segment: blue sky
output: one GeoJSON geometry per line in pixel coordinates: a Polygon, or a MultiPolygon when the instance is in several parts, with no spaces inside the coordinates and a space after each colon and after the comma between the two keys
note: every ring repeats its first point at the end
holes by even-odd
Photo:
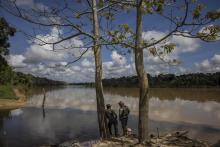
{"type": "MultiPolygon", "coordinates": [[[[10,39],[11,46],[10,49],[10,56],[6,57],[10,64],[15,67],[15,70],[57,80],[61,80],[69,82],[87,82],[94,81],[94,58],[91,50],[81,59],[76,63],[72,64],[67,67],[63,66],[75,59],[79,56],[79,49],[77,49],[66,51],[53,52],[51,46],[39,46],[36,39],[31,40],[25,37],[23,33],[17,32],[15,36],[10,39]]],[[[174,36],[167,41],[173,42],[178,46],[171,55],[164,57],[168,59],[177,59],[181,61],[181,64],[177,66],[171,66],[159,60],[158,57],[152,57],[147,50],[144,51],[145,59],[144,61],[146,72],[155,75],[162,73],[173,73],[178,74],[202,72],[206,73],[209,72],[220,72],[220,41],[209,43],[196,39],[192,39],[174,36]]],[[[111,51],[103,47],[102,51],[103,67],[103,77],[106,78],[135,75],[133,53],[122,56],[118,50],[111,51]]],[[[0,10],[0,16],[5,17],[8,22],[19,30],[21,30],[36,37],[47,40],[56,40],[60,32],[63,36],[67,30],[66,28],[44,27],[40,27],[24,21],[21,19],[9,14],[3,10],[0,10]],[[36,33],[33,35],[33,28],[35,28],[36,33]]],[[[143,26],[143,38],[148,41],[152,38],[159,38],[167,33],[172,27],[169,22],[157,15],[148,15],[144,17],[143,26]]],[[[17,5],[22,8],[29,8],[36,7],[50,10],[52,6],[55,6],[55,2],[59,2],[59,6],[63,5],[62,1],[47,0],[43,1],[39,0],[17,0],[17,5]]],[[[135,18],[136,14],[134,10],[133,10],[128,13],[124,12],[116,14],[116,20],[112,23],[116,25],[128,23],[131,28],[135,29],[135,18]]],[[[220,0],[199,0],[206,5],[206,10],[216,10],[220,11],[220,0]]],[[[68,46],[69,44],[73,44],[76,46],[84,46],[86,41],[79,37],[71,39],[69,42],[65,42],[61,45],[68,46]]],[[[71,1],[67,2],[71,4],[73,9],[80,10],[84,9],[85,5],[78,4],[71,1]]],[[[87,18],[83,18],[83,23],[88,24],[84,28],[86,31],[91,32],[91,24],[87,18]]],[[[69,11],[65,14],[72,15],[69,11]]],[[[220,24],[218,20],[215,24],[220,24]]],[[[104,25],[104,21],[102,21],[102,25],[104,25]]]]}

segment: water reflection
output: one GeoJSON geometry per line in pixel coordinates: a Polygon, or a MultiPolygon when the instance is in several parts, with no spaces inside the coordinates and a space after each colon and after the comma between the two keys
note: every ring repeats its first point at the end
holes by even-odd
{"type": "MultiPolygon", "coordinates": [[[[44,144],[52,144],[59,143],[72,138],[83,140],[93,139],[98,137],[98,131],[96,109],[95,90],[92,88],[67,87],[65,88],[48,90],[46,94],[45,109],[41,109],[43,98],[43,94],[39,93],[35,93],[29,100],[25,108],[18,109],[10,111],[0,111],[0,146],[24,146],[36,146],[44,144]]],[[[220,104],[215,100],[218,95],[214,95],[219,92],[214,89],[202,90],[209,93],[205,99],[204,92],[201,92],[203,100],[199,101],[195,100],[199,97],[199,93],[192,89],[180,91],[178,93],[166,91],[172,94],[169,98],[168,94],[160,98],[159,95],[163,95],[164,91],[158,89],[155,91],[151,91],[151,98],[149,102],[150,131],[155,132],[157,127],[161,133],[174,130],[189,130],[191,137],[206,139],[210,142],[215,142],[218,138],[220,134],[220,104]],[[193,92],[191,96],[189,91],[193,92]],[[187,93],[185,95],[183,91],[187,93]]],[[[106,103],[111,103],[116,111],[118,111],[118,101],[122,100],[130,107],[132,116],[129,119],[129,126],[135,131],[137,131],[138,100],[135,94],[137,89],[105,89],[105,95],[106,103]]]]}
{"type": "MultiPolygon", "coordinates": [[[[168,99],[163,99],[156,97],[151,97],[149,104],[149,115],[150,119],[155,120],[161,121],[176,122],[182,122],[198,124],[202,124],[209,125],[213,127],[220,128],[220,104],[214,101],[200,102],[187,100],[183,100],[180,96],[176,96],[176,99],[172,100],[168,99]]],[[[96,106],[95,93],[94,89],[90,88],[73,88],[69,87],[64,89],[53,91],[47,92],[47,98],[45,104],[45,108],[55,108],[60,109],[71,108],[78,109],[84,111],[96,111],[96,106]]],[[[118,112],[118,107],[117,103],[124,100],[131,110],[132,115],[138,115],[138,101],[137,97],[129,96],[130,95],[124,96],[113,94],[106,92],[105,97],[106,103],[112,104],[114,109],[118,112]]],[[[43,99],[43,95],[34,95],[30,100],[27,105],[29,107],[41,107],[43,99]]]]}
{"type": "Polygon", "coordinates": [[[54,144],[62,142],[68,139],[72,139],[73,138],[81,140],[87,140],[92,138],[93,139],[98,137],[97,131],[97,121],[95,112],[83,112],[79,110],[71,109],[65,109],[61,110],[55,109],[45,109],[46,116],[44,120],[42,117],[41,109],[33,108],[23,108],[22,111],[23,113],[19,115],[15,115],[10,119],[4,119],[4,124],[3,129],[0,133],[3,138],[2,140],[5,147],[6,146],[6,142],[5,138],[7,137],[8,142],[8,146],[17,147],[21,146],[23,147],[38,146],[44,144],[54,144]],[[3,136],[4,132],[7,132],[7,134],[3,136]]]}

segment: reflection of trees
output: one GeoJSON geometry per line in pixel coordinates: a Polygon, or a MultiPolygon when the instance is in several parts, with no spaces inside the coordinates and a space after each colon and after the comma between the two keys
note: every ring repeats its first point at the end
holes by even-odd
{"type": "Polygon", "coordinates": [[[43,119],[45,119],[45,104],[46,96],[46,92],[44,88],[41,90],[43,91],[43,95],[42,108],[43,119]]]}
{"type": "Polygon", "coordinates": [[[42,87],[44,88],[46,93],[52,91],[54,91],[66,88],[66,86],[60,86],[62,85],[58,86],[34,86],[30,88],[29,87],[28,96],[30,97],[34,95],[36,95],[43,94],[42,87]]]}
{"type": "Polygon", "coordinates": [[[3,128],[4,122],[3,123],[5,117],[6,118],[10,118],[10,110],[0,110],[0,146],[4,146],[4,132],[3,128]]]}
{"type": "Polygon", "coordinates": [[[10,110],[0,110],[0,132],[2,130],[3,126],[3,122],[4,118],[10,118],[10,110]]]}
{"type": "MultiPolygon", "coordinates": [[[[164,99],[169,100],[173,100],[177,98],[180,98],[186,100],[190,100],[202,102],[207,101],[213,101],[220,102],[220,98],[219,100],[218,97],[220,94],[220,92],[218,88],[213,88],[209,89],[203,88],[153,88],[151,89],[150,90],[150,97],[157,97],[162,100],[164,99]]],[[[117,95],[124,96],[138,97],[138,89],[136,88],[106,88],[104,89],[106,94],[113,94],[117,95]]]]}

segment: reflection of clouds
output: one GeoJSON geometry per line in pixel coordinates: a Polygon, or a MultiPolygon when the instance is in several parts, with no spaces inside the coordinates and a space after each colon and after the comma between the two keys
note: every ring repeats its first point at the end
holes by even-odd
{"type": "MultiPolygon", "coordinates": [[[[73,88],[67,88],[65,89],[48,92],[46,94],[45,108],[56,108],[60,109],[69,108],[73,108],[87,111],[88,110],[96,110],[95,92],[93,89],[73,88]]],[[[28,102],[27,106],[34,107],[41,107],[43,99],[43,96],[41,95],[34,95],[28,102]]]]}
{"type": "Polygon", "coordinates": [[[14,117],[11,119],[6,119],[5,121],[4,130],[8,131],[8,136],[12,141],[9,142],[9,146],[24,146],[38,146],[46,144],[51,144],[60,143],[70,139],[76,139],[80,136],[80,139],[97,138],[98,136],[98,132],[97,128],[98,128],[96,113],[94,112],[83,112],[79,110],[69,109],[45,109],[46,113],[46,117],[44,119],[43,117],[41,109],[31,108],[22,108],[22,115],[18,117],[14,117]],[[17,134],[19,131],[19,135],[17,134]]]}
{"type": "MultiPolygon", "coordinates": [[[[204,124],[219,128],[220,128],[220,104],[216,102],[210,101],[205,102],[201,103],[194,101],[185,100],[181,100],[181,98],[177,98],[174,100],[161,100],[158,98],[151,98],[149,104],[149,115],[150,119],[161,121],[176,122],[185,122],[197,124],[204,124]]],[[[47,96],[45,104],[45,108],[59,108],[57,109],[71,108],[78,109],[84,111],[96,111],[96,107],[95,90],[92,88],[79,88],[67,87],[67,88],[55,91],[47,92],[47,96]]],[[[107,93],[109,94],[105,94],[105,102],[112,104],[113,109],[118,113],[118,102],[123,100],[130,109],[133,115],[138,115],[138,98],[127,96],[114,95],[107,93]]],[[[27,105],[31,107],[41,107],[42,103],[43,97],[42,95],[34,95],[30,100],[27,105]]]]}
{"type": "Polygon", "coordinates": [[[185,100],[177,99],[173,101],[165,100],[161,101],[156,98],[150,100],[150,109],[149,113],[150,117],[151,118],[155,120],[173,122],[186,122],[196,124],[202,124],[211,125],[209,126],[220,128],[220,118],[217,116],[220,112],[220,107],[219,103],[213,102],[212,101],[203,103],[199,103],[195,101],[189,101],[185,100]]]}
{"type": "Polygon", "coordinates": [[[11,110],[10,112],[11,116],[18,116],[22,114],[24,112],[20,109],[14,109],[16,110],[11,110]]]}

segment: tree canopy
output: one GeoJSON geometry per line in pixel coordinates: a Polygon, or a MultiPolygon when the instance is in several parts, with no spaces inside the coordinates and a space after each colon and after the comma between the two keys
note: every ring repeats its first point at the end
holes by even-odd
{"type": "Polygon", "coordinates": [[[9,46],[10,48],[9,38],[10,36],[14,36],[14,35],[16,31],[17,30],[13,27],[9,26],[9,25],[3,17],[1,17],[0,20],[0,55],[8,55],[9,53],[9,46]]]}

